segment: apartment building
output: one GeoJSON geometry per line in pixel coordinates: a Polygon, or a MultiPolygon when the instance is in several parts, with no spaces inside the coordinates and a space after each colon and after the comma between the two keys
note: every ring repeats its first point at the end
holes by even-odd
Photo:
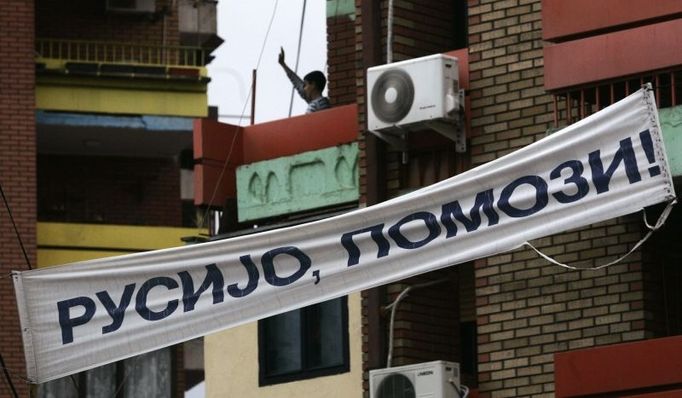
{"type": "MultiPolygon", "coordinates": [[[[218,239],[270,228],[293,225],[385,201],[489,162],[528,145],[615,102],[650,82],[654,90],[673,174],[679,175],[677,143],[682,58],[679,51],[680,3],[672,1],[652,2],[531,0],[405,1],[327,1],[329,96],[335,107],[313,114],[241,128],[204,121],[194,129],[198,205],[211,205],[222,214],[218,239]],[[463,119],[468,143],[463,153],[452,138],[428,128],[411,130],[401,146],[368,131],[368,67],[428,56],[447,53],[458,58],[458,85],[465,90],[463,119]],[[330,189],[324,181],[339,181],[339,176],[322,172],[342,163],[358,169],[354,196],[335,195],[331,202],[311,200],[330,189]],[[302,178],[296,174],[306,168],[317,169],[319,178],[302,178]],[[342,155],[347,145],[357,147],[357,156],[342,155]],[[234,142],[237,149],[227,160],[225,148],[234,142]],[[317,151],[334,154],[330,157],[316,155],[317,151]]],[[[569,270],[553,265],[530,249],[518,249],[346,296],[344,305],[325,303],[208,336],[205,341],[208,395],[278,396],[379,397],[381,392],[370,390],[370,371],[386,368],[390,350],[392,367],[442,360],[459,363],[461,383],[469,386],[473,397],[615,396],[674,396],[679,387],[680,324],[680,282],[674,238],[679,227],[679,211],[674,209],[665,227],[623,261],[600,270],[569,270]]],[[[627,253],[647,232],[640,213],[538,239],[533,245],[558,260],[585,269],[607,263],[627,253]]],[[[655,206],[646,210],[652,220],[662,209],[655,206]]]]}
{"type": "Polygon", "coordinates": [[[74,1],[4,1],[1,5],[3,104],[0,116],[2,127],[0,177],[5,200],[0,221],[2,278],[0,288],[3,302],[0,341],[6,376],[0,386],[0,396],[34,396],[44,397],[147,396],[182,396],[186,387],[202,379],[202,369],[186,371],[183,346],[174,346],[33,387],[27,384],[21,335],[9,271],[63,264],[83,260],[183,245],[182,238],[202,233],[192,201],[192,127],[194,118],[208,116],[206,64],[221,41],[216,34],[215,2],[133,0],[74,1]]]}
{"type": "MultiPolygon", "coordinates": [[[[2,212],[0,258],[4,275],[11,270],[169,246],[193,232],[174,228],[183,226],[182,170],[194,166],[194,204],[211,211],[218,222],[210,238],[215,240],[303,224],[388,200],[487,163],[530,144],[627,96],[647,82],[653,84],[673,175],[680,175],[679,145],[682,56],[679,47],[682,7],[676,0],[646,1],[479,0],[431,1],[327,0],[329,98],[333,109],[245,127],[229,126],[206,117],[204,68],[214,35],[182,29],[183,2],[63,2],[42,0],[32,4],[14,0],[0,5],[3,63],[1,181],[10,211],[2,212]],[[454,139],[431,128],[413,129],[399,146],[368,130],[368,67],[445,53],[458,58],[458,83],[465,93],[461,122],[467,135],[465,152],[454,139]],[[22,251],[11,221],[15,222],[27,256],[22,251]],[[162,243],[149,241],[168,232],[162,243]],[[193,162],[184,160],[193,146],[193,162]]],[[[666,226],[622,262],[600,270],[571,271],[553,265],[533,251],[520,249],[443,269],[233,328],[204,338],[207,396],[279,397],[283,396],[378,397],[382,392],[370,388],[371,371],[442,360],[459,363],[459,380],[478,397],[674,396],[680,391],[682,297],[676,240],[680,211],[673,209],[666,226]]],[[[176,395],[183,389],[182,350],[178,347],[77,375],[75,382],[64,380],[37,389],[37,394],[97,394],[123,386],[123,395],[139,394],[138,386],[154,387],[156,396],[176,395]]],[[[605,264],[627,253],[648,231],[639,213],[532,241],[541,252],[582,269],[605,264]]],[[[2,354],[14,385],[0,384],[0,393],[26,395],[28,388],[21,380],[23,355],[10,278],[0,278],[3,305],[2,354]]],[[[646,210],[652,220],[662,209],[654,206],[646,210]]],[[[186,214],[194,213],[185,199],[186,214]]]]}

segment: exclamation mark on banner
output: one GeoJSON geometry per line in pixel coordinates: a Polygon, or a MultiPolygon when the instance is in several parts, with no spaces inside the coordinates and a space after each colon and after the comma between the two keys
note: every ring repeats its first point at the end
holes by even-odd
{"type": "MultiPolygon", "coordinates": [[[[653,144],[649,130],[645,130],[639,134],[643,149],[650,164],[654,164],[656,161],[655,157],[653,144]]],[[[655,177],[661,173],[660,166],[656,165],[649,168],[649,173],[651,177],[655,177]]]]}

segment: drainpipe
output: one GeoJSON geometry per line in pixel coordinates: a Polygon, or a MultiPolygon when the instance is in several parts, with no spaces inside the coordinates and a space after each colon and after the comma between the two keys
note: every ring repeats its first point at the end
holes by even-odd
{"type": "MultiPolygon", "coordinates": [[[[366,311],[367,329],[367,358],[366,365],[368,369],[375,369],[383,366],[384,355],[386,344],[384,332],[385,328],[381,310],[386,294],[385,285],[367,290],[362,293],[366,311]]],[[[367,127],[365,122],[361,127],[364,131],[366,164],[365,187],[365,200],[367,206],[379,203],[386,199],[385,174],[385,144],[373,134],[367,132],[367,127]]],[[[382,63],[381,48],[381,0],[362,0],[360,6],[361,11],[362,51],[361,58],[364,76],[367,68],[382,63]]],[[[363,83],[366,91],[366,80],[363,83]]]]}

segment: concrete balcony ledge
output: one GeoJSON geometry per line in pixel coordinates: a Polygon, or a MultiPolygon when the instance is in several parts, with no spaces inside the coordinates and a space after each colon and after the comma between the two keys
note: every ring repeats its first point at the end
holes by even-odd
{"type": "Polygon", "coordinates": [[[38,266],[43,267],[93,259],[180,246],[184,245],[182,238],[190,236],[207,235],[206,229],[152,226],[114,225],[47,222],[39,222],[37,226],[38,266]]]}
{"type": "Polygon", "coordinates": [[[333,108],[315,113],[249,126],[235,126],[208,119],[195,119],[194,130],[195,187],[195,204],[200,205],[221,206],[229,198],[237,198],[236,170],[240,166],[341,146],[355,142],[357,138],[357,105],[353,104],[333,108]]]}
{"type": "Polygon", "coordinates": [[[357,142],[280,158],[253,163],[236,168],[238,218],[240,222],[255,220],[264,218],[357,201],[359,197],[358,176],[358,158],[359,152],[357,142]]]}
{"type": "Polygon", "coordinates": [[[682,3],[678,0],[629,0],[625,3],[621,0],[569,0],[542,0],[542,13],[543,39],[550,41],[563,41],[568,39],[631,27],[668,19],[677,19],[682,11],[682,3]]]}
{"type": "Polygon", "coordinates": [[[676,336],[557,353],[554,358],[556,397],[678,397],[682,395],[682,336],[676,336]]]}

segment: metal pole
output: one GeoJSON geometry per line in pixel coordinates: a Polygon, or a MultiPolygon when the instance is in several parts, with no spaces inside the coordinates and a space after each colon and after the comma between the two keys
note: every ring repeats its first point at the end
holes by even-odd
{"type": "MultiPolygon", "coordinates": [[[[303,3],[302,13],[299,34],[297,53],[294,71],[298,75],[298,70],[300,58],[300,54],[302,41],[302,35],[304,24],[304,19],[306,10],[306,6],[307,0],[304,0],[303,3]]],[[[294,88],[292,87],[289,110],[288,116],[291,117],[292,113],[294,93],[294,88]]]]}
{"type": "Polygon", "coordinates": [[[251,108],[250,123],[251,125],[255,124],[255,118],[256,96],[256,92],[257,70],[253,68],[252,73],[252,87],[251,92],[252,90],[251,103],[251,108]]]}

